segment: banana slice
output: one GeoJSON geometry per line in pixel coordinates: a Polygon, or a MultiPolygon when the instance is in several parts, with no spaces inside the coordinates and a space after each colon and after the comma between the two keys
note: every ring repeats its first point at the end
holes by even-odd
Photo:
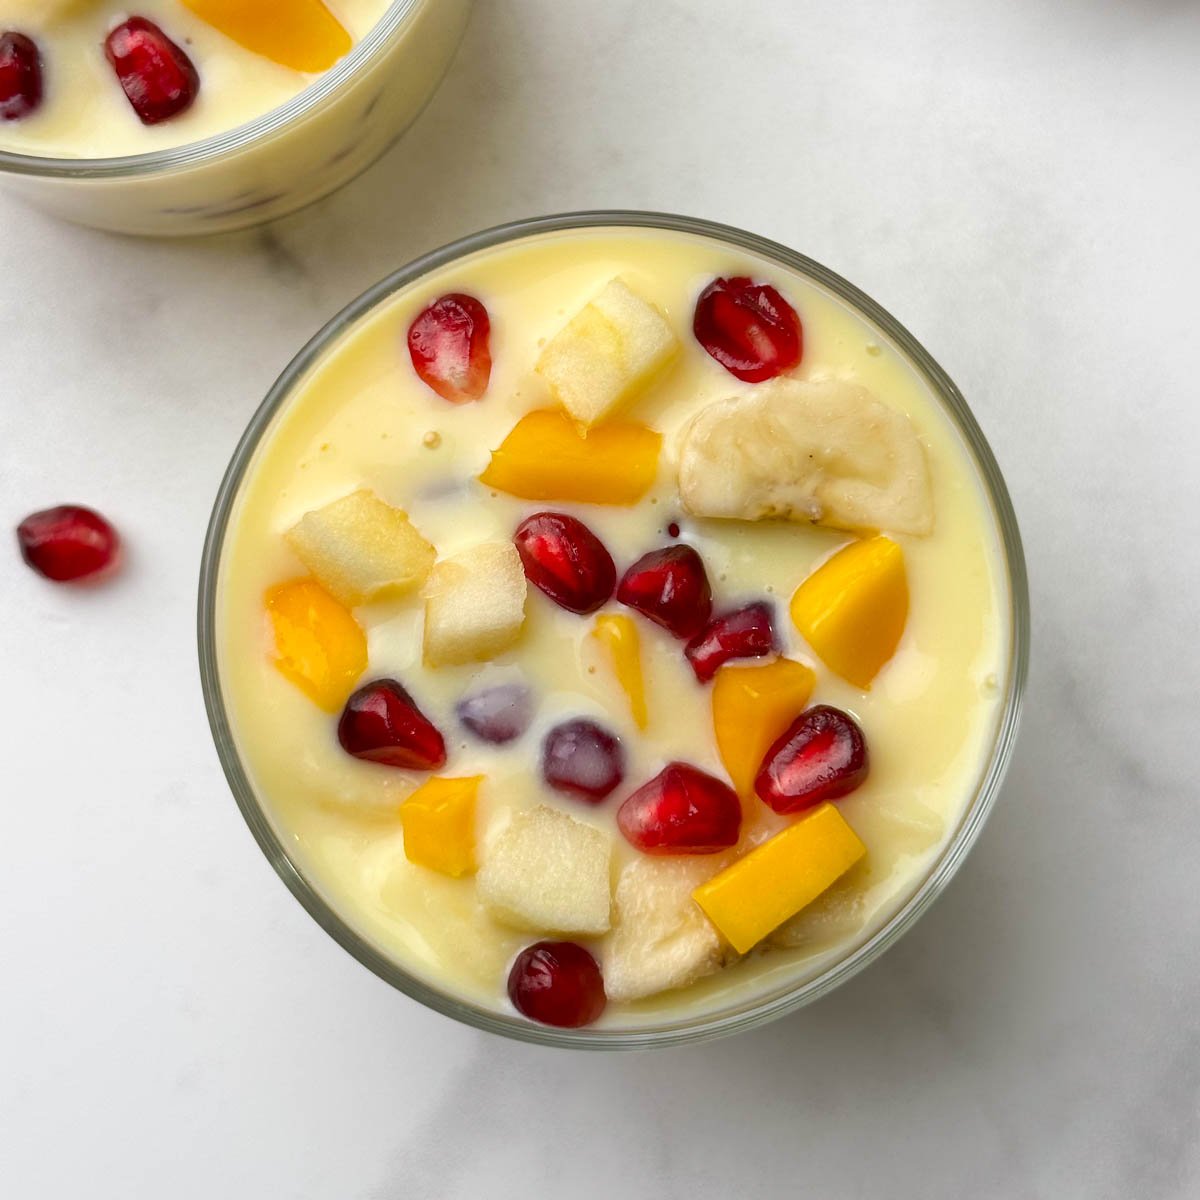
{"type": "Polygon", "coordinates": [[[878,401],[865,387],[839,380],[804,381],[781,379],[705,407],[684,431],[679,454],[679,488],[684,507],[695,516],[752,520],[776,518],[853,530],[876,530],[921,535],[932,532],[933,509],[928,469],[922,446],[906,417],[878,401]]]}

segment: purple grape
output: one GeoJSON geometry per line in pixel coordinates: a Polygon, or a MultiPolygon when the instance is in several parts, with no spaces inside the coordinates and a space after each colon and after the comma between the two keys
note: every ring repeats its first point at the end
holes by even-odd
{"type": "Polygon", "coordinates": [[[456,712],[461,723],[481,740],[496,744],[504,744],[522,736],[532,720],[534,706],[530,690],[521,684],[506,684],[492,687],[466,697],[457,705],[456,712]]]}
{"type": "Polygon", "coordinates": [[[591,803],[599,802],[612,792],[624,779],[624,756],[619,739],[589,720],[577,719],[557,725],[548,732],[543,745],[543,774],[548,786],[591,803]]]}

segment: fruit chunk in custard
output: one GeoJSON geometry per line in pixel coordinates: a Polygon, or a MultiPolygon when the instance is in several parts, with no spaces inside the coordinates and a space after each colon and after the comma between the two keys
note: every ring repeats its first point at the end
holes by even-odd
{"type": "Polygon", "coordinates": [[[926,536],[933,528],[932,496],[924,450],[907,418],[876,399],[864,387],[837,380],[805,381],[781,379],[705,407],[694,419],[682,439],[679,464],[679,488],[684,507],[695,516],[750,520],[777,518],[850,530],[882,530],[926,536]]]}
{"type": "Polygon", "coordinates": [[[498,920],[511,927],[535,931],[584,935],[603,935],[611,926],[610,864],[612,855],[612,840],[599,830],[553,808],[541,806],[513,813],[509,824],[487,848],[477,880],[479,898],[498,920]]]}
{"type": "Polygon", "coordinates": [[[352,38],[321,0],[183,0],[184,4],[202,19],[247,49],[293,70],[310,73],[324,72],[352,48],[352,38]]]}
{"type": "Polygon", "coordinates": [[[289,547],[330,593],[348,606],[358,605],[390,592],[400,594],[413,590],[424,582],[436,557],[436,549],[419,534],[404,511],[389,505],[368,489],[360,489],[319,509],[309,512],[284,535],[289,547]]]}
{"type": "Polygon", "coordinates": [[[693,897],[712,922],[738,953],[746,953],[790,917],[814,900],[865,855],[866,848],[832,803],[826,803],[762,844],[693,892],[693,897]]]}
{"type": "Polygon", "coordinates": [[[473,873],[476,868],[475,843],[476,801],[482,776],[458,778],[433,777],[422,784],[401,806],[400,813],[403,829],[405,855],[412,862],[452,877],[473,873]]]}
{"type": "Polygon", "coordinates": [[[424,658],[427,665],[434,667],[490,659],[512,645],[518,638],[525,620],[526,580],[516,548],[511,542],[483,543],[437,563],[430,574],[425,590],[424,658]]]}
{"type": "Polygon", "coordinates": [[[547,382],[556,401],[579,423],[588,427],[610,416],[653,379],[678,352],[680,345],[669,323],[655,307],[636,294],[621,278],[611,280],[546,346],[535,368],[547,382]]]}
{"type": "Polygon", "coordinates": [[[631,505],[643,498],[655,482],[662,435],[637,422],[612,422],[588,431],[586,438],[567,414],[553,410],[538,410],[524,415],[492,455],[490,464],[479,478],[485,485],[517,497],[541,501],[572,501],[598,504],[631,505]]]}

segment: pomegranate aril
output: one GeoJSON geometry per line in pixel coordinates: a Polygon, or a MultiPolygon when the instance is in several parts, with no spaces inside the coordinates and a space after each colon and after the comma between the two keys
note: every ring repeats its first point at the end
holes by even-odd
{"type": "Polygon", "coordinates": [[[864,782],[869,772],[869,758],[865,739],[859,726],[846,712],[830,706],[816,706],[803,712],[769,750],[755,780],[755,791],[766,804],[778,813],[791,813],[849,794],[864,782]]]}
{"type": "Polygon", "coordinates": [[[524,520],[515,532],[514,539],[527,579],[560,606],[576,614],[589,614],[603,606],[611,597],[616,584],[616,569],[611,556],[597,536],[580,521],[566,514],[542,511],[524,520]]]}
{"type": "Polygon", "coordinates": [[[698,553],[690,545],[674,545],[645,554],[625,572],[617,591],[617,599],[623,604],[634,609],[681,639],[691,638],[706,626],[712,613],[712,592],[704,565],[698,553]]]}
{"type": "Polygon", "coordinates": [[[595,1022],[604,1011],[606,999],[601,971],[593,956],[576,943],[561,941],[541,941],[530,946],[519,953],[509,973],[507,988],[510,999],[520,1014],[540,1023],[565,1028],[577,1028],[595,1022]]]}
{"type": "Polygon", "coordinates": [[[64,505],[33,513],[22,521],[16,530],[22,557],[29,566],[43,576],[57,582],[77,581],[97,576],[116,565],[120,546],[118,535],[110,523],[95,511],[82,506],[64,505]]]}
{"type": "Polygon", "coordinates": [[[715,618],[686,646],[685,653],[697,678],[702,682],[710,681],[721,666],[733,659],[761,657],[777,651],[778,647],[774,626],[774,613],[771,605],[761,602],[757,602],[735,611],[715,618]]]}
{"type": "Polygon", "coordinates": [[[0,35],[0,120],[13,121],[26,117],[40,106],[43,93],[43,79],[40,55],[36,43],[25,34],[9,30],[0,35]]]}
{"type": "Polygon", "coordinates": [[[543,743],[542,770],[546,782],[551,788],[587,802],[599,802],[611,793],[624,779],[624,754],[619,739],[595,723],[585,719],[576,719],[559,724],[550,730],[543,743]]]}
{"type": "Polygon", "coordinates": [[[169,38],[158,25],[145,18],[133,16],[112,30],[105,41],[105,51],[129,102],[144,125],[155,125],[178,115],[192,106],[200,87],[200,80],[194,64],[184,50],[169,38]]]}
{"type": "Polygon", "coordinates": [[[742,816],[741,802],[728,784],[686,763],[672,762],[657,776],[631,795],[619,808],[616,819],[621,832],[633,846],[650,855],[710,854],[734,846],[738,841],[742,816]]]}
{"type": "Polygon", "coordinates": [[[529,726],[533,713],[533,703],[531,691],[520,683],[493,686],[465,698],[456,706],[456,713],[461,723],[478,738],[494,744],[505,744],[521,736],[529,726]]]}
{"type": "Polygon", "coordinates": [[[356,690],[347,701],[338,725],[338,738],[342,748],[355,757],[393,767],[426,771],[440,769],[446,762],[445,744],[441,734],[419,709],[407,690],[397,680],[384,678],[373,681],[356,690]]]}
{"type": "Polygon", "coordinates": [[[708,353],[738,379],[754,383],[773,378],[796,366],[802,357],[803,337],[801,322],[795,310],[773,286],[755,283],[747,277],[716,278],[700,295],[695,310],[693,328],[695,338],[708,353]]]}
{"type": "Polygon", "coordinates": [[[407,344],[414,369],[423,382],[443,398],[455,404],[481,399],[487,390],[492,364],[490,345],[490,319],[486,307],[476,298],[466,294],[452,293],[443,296],[426,307],[413,321],[408,331],[407,344]]]}

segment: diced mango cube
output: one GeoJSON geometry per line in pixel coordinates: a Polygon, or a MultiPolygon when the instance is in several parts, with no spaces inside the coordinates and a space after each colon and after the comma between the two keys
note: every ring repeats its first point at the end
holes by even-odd
{"type": "Polygon", "coordinates": [[[488,849],[477,878],[478,897],[499,921],[516,928],[536,931],[595,935],[607,932],[611,923],[611,839],[599,830],[546,805],[513,814],[510,824],[497,836],[488,849]]]}
{"type": "Polygon", "coordinates": [[[811,668],[801,663],[782,658],[766,665],[726,665],[717,672],[712,693],[712,710],[718,750],[736,791],[745,799],[754,795],[754,780],[769,749],[803,710],[813,689],[815,676],[811,668]]]}
{"type": "Polygon", "coordinates": [[[291,69],[307,73],[318,73],[328,69],[352,48],[353,42],[350,35],[321,0],[183,0],[187,7],[203,20],[245,48],[291,69]]]}
{"type": "Polygon", "coordinates": [[[632,717],[638,729],[646,730],[648,719],[639,630],[631,617],[619,614],[602,614],[595,619],[593,635],[605,650],[611,662],[616,679],[628,697],[632,717]]]}
{"type": "Polygon", "coordinates": [[[406,857],[413,863],[453,877],[475,872],[475,820],[477,795],[483,776],[459,778],[434,777],[428,780],[405,800],[400,809],[406,857]]]}
{"type": "Polygon", "coordinates": [[[553,410],[536,410],[521,418],[504,440],[479,478],[485,485],[525,499],[569,501],[630,506],[642,498],[655,482],[662,435],[638,423],[616,422],[593,428],[585,436],[567,414],[553,410]]]}
{"type": "Polygon", "coordinates": [[[680,349],[678,339],[662,314],[628,287],[621,278],[614,278],[546,345],[535,368],[548,383],[556,399],[576,421],[588,427],[610,415],[652,379],[680,349]]]}
{"type": "Polygon", "coordinates": [[[309,512],[284,535],[290,548],[331,594],[348,606],[358,605],[388,592],[401,593],[411,591],[424,582],[437,554],[433,546],[423,538],[403,511],[387,504],[369,489],[360,489],[319,509],[309,512]]]}
{"type": "Polygon", "coordinates": [[[695,890],[693,897],[716,927],[739,953],[744,953],[819,896],[866,854],[866,848],[833,804],[822,804],[695,890]]]}
{"type": "Polygon", "coordinates": [[[266,592],[265,605],[273,627],[278,669],[321,707],[332,713],[339,710],[368,663],[366,635],[350,612],[313,579],[304,578],[274,586],[266,592]]]}
{"type": "Polygon", "coordinates": [[[425,589],[424,661],[434,667],[491,659],[518,640],[525,618],[527,582],[517,549],[511,542],[482,543],[434,565],[425,589]]]}
{"type": "Polygon", "coordinates": [[[792,619],[813,650],[832,671],[866,691],[880,669],[894,655],[907,621],[909,597],[903,553],[899,545],[886,537],[878,536],[846,545],[804,581],[793,596],[790,608],[792,619]]]}

